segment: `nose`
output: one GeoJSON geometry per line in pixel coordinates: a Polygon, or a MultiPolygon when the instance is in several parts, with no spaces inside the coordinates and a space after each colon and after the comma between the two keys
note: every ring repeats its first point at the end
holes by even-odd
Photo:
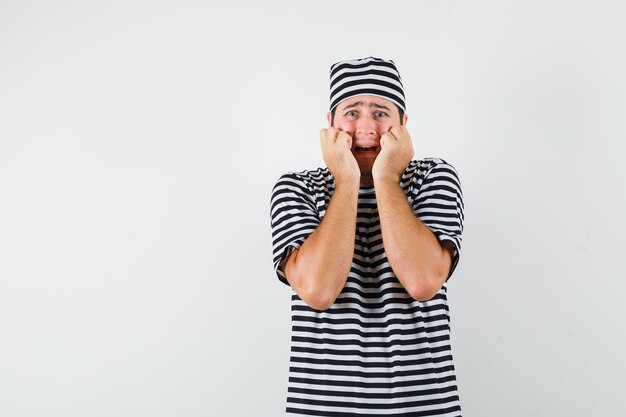
{"type": "Polygon", "coordinates": [[[364,137],[374,136],[374,138],[377,134],[377,124],[375,120],[371,117],[366,116],[359,118],[355,127],[355,133],[360,136],[366,136],[364,137]]]}

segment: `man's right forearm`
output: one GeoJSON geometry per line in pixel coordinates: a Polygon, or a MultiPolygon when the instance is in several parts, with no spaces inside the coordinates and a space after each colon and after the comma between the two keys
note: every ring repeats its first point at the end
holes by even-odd
{"type": "Polygon", "coordinates": [[[314,232],[309,235],[300,248],[292,253],[284,267],[285,274],[290,284],[304,302],[311,307],[322,311],[332,305],[344,287],[351,267],[354,251],[359,182],[356,180],[337,183],[323,219],[314,232]]]}

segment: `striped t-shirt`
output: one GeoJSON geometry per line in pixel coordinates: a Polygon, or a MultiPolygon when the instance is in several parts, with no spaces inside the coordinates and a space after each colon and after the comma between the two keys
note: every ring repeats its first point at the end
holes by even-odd
{"type": "MultiPolygon", "coordinates": [[[[449,316],[445,286],[430,300],[423,302],[414,300],[401,285],[391,268],[384,250],[374,188],[361,188],[359,192],[354,257],[345,286],[333,305],[324,311],[312,309],[294,292],[291,299],[292,321],[291,351],[286,411],[288,415],[325,416],[460,416],[461,412],[451,351],[449,316]]],[[[321,222],[334,190],[334,180],[327,167],[315,170],[284,174],[274,186],[271,198],[271,217],[274,268],[279,279],[288,285],[280,263],[293,249],[297,249],[321,222]]],[[[455,249],[448,279],[458,264],[464,216],[464,207],[459,179],[455,169],[440,158],[426,158],[418,161],[411,161],[403,173],[400,183],[415,214],[439,239],[453,242],[455,249]]]]}

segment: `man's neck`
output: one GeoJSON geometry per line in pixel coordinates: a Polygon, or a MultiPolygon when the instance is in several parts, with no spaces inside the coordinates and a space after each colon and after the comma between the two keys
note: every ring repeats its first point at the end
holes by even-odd
{"type": "Polygon", "coordinates": [[[361,175],[360,184],[360,188],[370,188],[374,187],[374,183],[373,178],[371,174],[363,174],[361,175]]]}

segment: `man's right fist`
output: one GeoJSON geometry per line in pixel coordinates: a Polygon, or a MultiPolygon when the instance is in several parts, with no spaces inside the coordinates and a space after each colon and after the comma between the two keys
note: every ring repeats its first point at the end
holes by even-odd
{"type": "Polygon", "coordinates": [[[352,182],[356,181],[358,183],[360,179],[360,172],[357,161],[351,151],[352,138],[348,133],[339,130],[333,127],[326,129],[321,129],[320,133],[320,137],[323,159],[334,178],[335,182],[346,181],[352,182]]]}

